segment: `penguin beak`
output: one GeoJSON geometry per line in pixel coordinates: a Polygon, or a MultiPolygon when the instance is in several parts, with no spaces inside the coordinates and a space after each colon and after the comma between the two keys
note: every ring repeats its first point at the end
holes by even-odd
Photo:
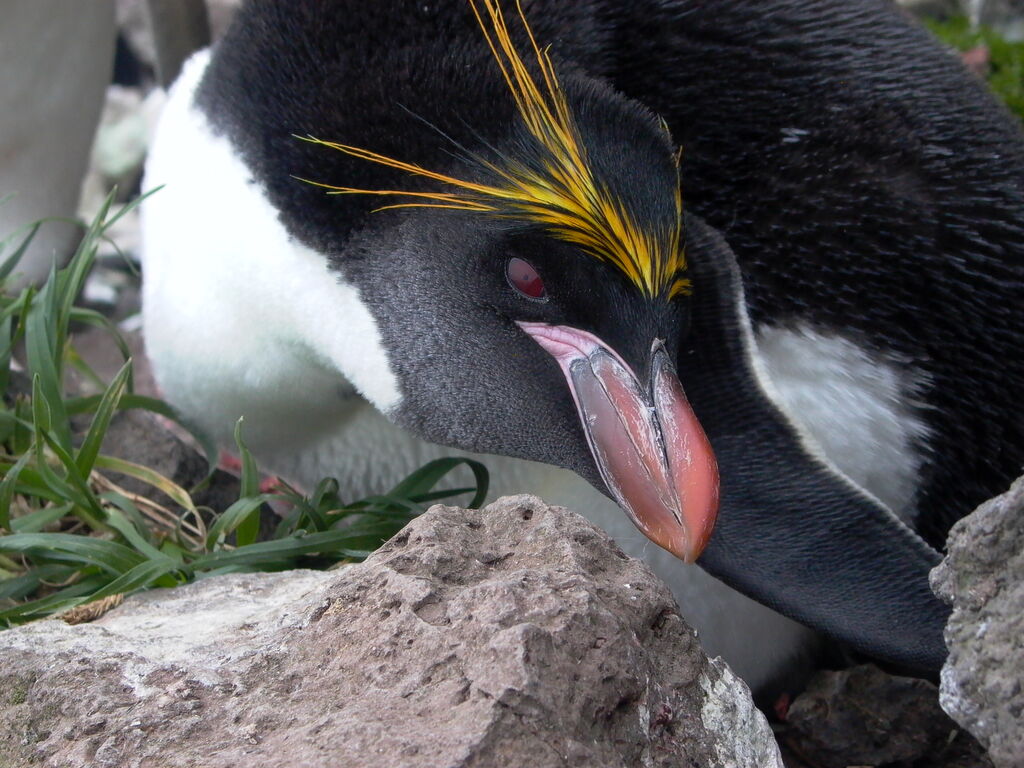
{"type": "Polygon", "coordinates": [[[636,525],[649,539],[688,563],[695,562],[709,540],[718,511],[719,480],[717,464],[709,442],[687,400],[663,343],[656,340],[651,351],[650,381],[645,387],[623,359],[594,335],[571,327],[521,322],[518,325],[557,361],[569,386],[597,468],[611,494],[636,525]]]}

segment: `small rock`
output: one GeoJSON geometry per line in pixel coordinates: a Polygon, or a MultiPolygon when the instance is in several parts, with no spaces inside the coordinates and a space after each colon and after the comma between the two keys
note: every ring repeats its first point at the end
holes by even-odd
{"type": "Polygon", "coordinates": [[[937,595],[954,606],[944,634],[951,654],[941,674],[940,701],[943,709],[978,738],[987,748],[994,764],[1000,768],[1020,768],[1024,763],[1024,478],[1020,478],[1005,495],[990,500],[954,526],[949,535],[946,559],[932,571],[931,584],[937,595]]]}
{"type": "Polygon", "coordinates": [[[498,501],[480,512],[437,506],[418,518],[364,563],[333,571],[229,575],[136,596],[94,623],[72,626],[49,620],[0,633],[0,753],[15,765],[91,767],[285,765],[304,768],[350,765],[366,768],[436,768],[700,766],[782,768],[770,727],[752,703],[747,688],[720,662],[707,659],[665,588],[641,562],[626,557],[605,534],[575,514],[522,495],[498,501]]]}
{"type": "MultiPolygon", "coordinates": [[[[152,413],[141,410],[129,410],[115,414],[104,438],[102,449],[104,454],[145,466],[187,490],[199,483],[207,476],[208,463],[194,448],[168,429],[161,418],[152,413]]],[[[237,478],[221,470],[216,470],[207,486],[192,495],[196,505],[222,512],[238,499],[240,485],[237,478]]],[[[120,485],[131,492],[167,505],[169,499],[150,485],[139,480],[112,472],[106,472],[120,485]]]]}
{"type": "Polygon", "coordinates": [[[874,666],[865,665],[846,670],[819,672],[789,709],[784,742],[799,756],[817,768],[846,768],[850,766],[885,766],[892,768],[982,768],[990,765],[981,752],[981,748],[939,709],[937,688],[929,681],[890,675],[874,666]]]}

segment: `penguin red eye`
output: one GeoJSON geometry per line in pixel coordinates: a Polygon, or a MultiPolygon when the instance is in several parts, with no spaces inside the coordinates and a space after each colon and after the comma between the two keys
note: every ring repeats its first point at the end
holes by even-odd
{"type": "Polygon", "coordinates": [[[511,258],[507,264],[506,275],[509,283],[516,291],[525,297],[533,299],[546,299],[546,291],[542,280],[535,268],[528,262],[519,258],[511,258]]]}

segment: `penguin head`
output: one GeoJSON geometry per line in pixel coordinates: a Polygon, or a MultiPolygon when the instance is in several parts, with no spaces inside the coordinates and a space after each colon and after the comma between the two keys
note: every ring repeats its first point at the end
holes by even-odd
{"type": "MultiPolygon", "coordinates": [[[[690,285],[684,251],[677,156],[666,129],[651,113],[593,80],[572,75],[559,82],[543,58],[537,80],[547,77],[553,88],[532,98],[548,98],[538,123],[522,110],[500,144],[460,149],[445,170],[405,169],[446,185],[439,191],[385,191],[398,202],[374,213],[335,265],[375,316],[403,397],[388,417],[426,439],[473,451],[509,455],[570,468],[615,499],[645,535],[686,561],[694,561],[707,542],[717,511],[717,469],[711,448],[689,406],[675,372],[676,354],[687,328],[690,285]]],[[[333,144],[333,148],[397,167],[401,162],[333,144]]]]}

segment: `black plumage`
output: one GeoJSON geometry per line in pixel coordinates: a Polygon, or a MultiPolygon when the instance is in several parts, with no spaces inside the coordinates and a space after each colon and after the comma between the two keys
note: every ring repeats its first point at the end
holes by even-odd
{"type": "MultiPolygon", "coordinates": [[[[661,304],[639,296],[624,276],[548,236],[535,225],[452,211],[406,210],[371,213],[381,202],[368,194],[331,197],[295,177],[366,189],[434,190],[438,184],[297,140],[306,135],[361,147],[451,175],[480,173],[465,150],[488,157],[519,152],[524,140],[513,102],[465,0],[370,3],[312,0],[253,0],[244,5],[206,72],[197,104],[237,149],[294,239],[322,253],[380,318],[401,305],[381,330],[407,392],[395,420],[429,440],[565,465],[601,486],[567,394],[551,400],[559,382],[549,359],[516,334],[513,319],[573,324],[609,342],[644,377],[652,337],[673,341],[681,379],[718,455],[723,479],[723,505],[716,536],[701,562],[717,576],[802,621],[915,670],[935,671],[944,653],[940,637],[945,610],[927,589],[927,571],[939,557],[883,508],[815,459],[758,386],[751,367],[745,308],[754,324],[838,329],[867,349],[896,359],[925,384],[913,409],[928,428],[914,509],[919,531],[938,548],[950,523],[1007,486],[1024,464],[1024,420],[1013,398],[1024,382],[1024,319],[1024,138],[1018,125],[957,62],[885,0],[786,0],[523,2],[536,39],[548,46],[596,169],[639,217],[652,216],[674,189],[670,143],[654,116],[662,117],[683,153],[681,172],[695,297],[661,304]],[[552,301],[525,307],[501,282],[502,265],[510,255],[526,257],[543,273],[552,301]],[[542,433],[518,429],[524,411],[542,433]]],[[[513,40],[526,50],[524,29],[512,23],[513,40]]]]}

